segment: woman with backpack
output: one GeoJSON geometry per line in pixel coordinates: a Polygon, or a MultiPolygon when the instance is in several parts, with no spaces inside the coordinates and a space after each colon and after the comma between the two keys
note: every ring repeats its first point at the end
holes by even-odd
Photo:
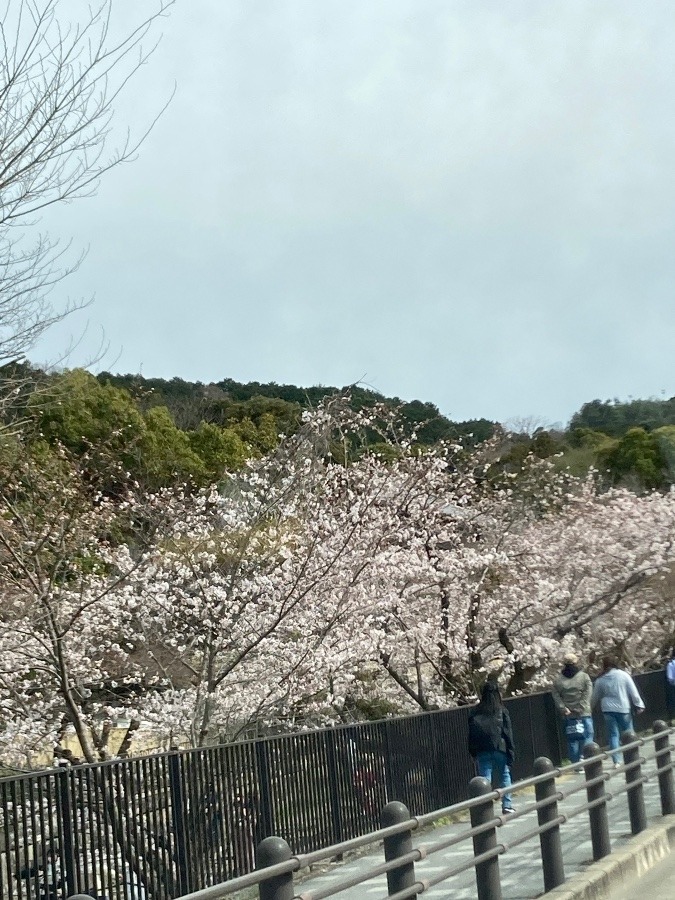
{"type": "MultiPolygon", "coordinates": [[[[515,752],[512,727],[509,714],[504,705],[496,682],[490,679],[484,684],[480,702],[469,712],[469,752],[476,761],[479,775],[492,782],[493,774],[500,788],[507,788],[512,784],[510,768],[515,758],[515,752]]],[[[511,801],[511,796],[507,793],[502,796],[502,810],[506,815],[515,811],[511,801]]]]}

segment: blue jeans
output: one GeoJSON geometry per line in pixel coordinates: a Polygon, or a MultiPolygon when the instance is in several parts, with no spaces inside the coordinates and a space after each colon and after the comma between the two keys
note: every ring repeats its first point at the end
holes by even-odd
{"type": "Polygon", "coordinates": [[[570,762],[575,763],[580,761],[583,747],[594,741],[594,730],[593,721],[590,716],[584,716],[582,717],[569,717],[564,720],[566,735],[568,743],[570,762]],[[567,729],[578,724],[576,723],[580,723],[583,730],[570,734],[567,729]]]}
{"type": "MultiPolygon", "coordinates": [[[[493,771],[497,780],[499,789],[508,787],[512,784],[510,768],[507,761],[506,753],[498,751],[487,751],[479,752],[476,756],[479,775],[492,783],[493,771]]],[[[504,810],[512,808],[511,794],[504,794],[502,798],[502,809],[504,810]]]]}
{"type": "MultiPolygon", "coordinates": [[[[627,731],[633,731],[632,717],[630,713],[610,712],[604,711],[603,715],[608,734],[609,751],[616,751],[620,745],[620,735],[627,731]]],[[[622,760],[619,753],[613,752],[612,756],[614,763],[618,763],[622,760]]]]}

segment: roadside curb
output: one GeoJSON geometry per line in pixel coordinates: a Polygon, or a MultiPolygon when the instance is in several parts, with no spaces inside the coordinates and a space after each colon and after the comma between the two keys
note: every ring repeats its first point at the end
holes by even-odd
{"type": "Polygon", "coordinates": [[[547,893],[546,897],[552,900],[607,900],[612,892],[643,875],[675,850],[675,815],[670,815],[662,818],[659,823],[651,826],[643,832],[631,839],[629,843],[612,853],[606,858],[573,875],[561,886],[547,893]]]}

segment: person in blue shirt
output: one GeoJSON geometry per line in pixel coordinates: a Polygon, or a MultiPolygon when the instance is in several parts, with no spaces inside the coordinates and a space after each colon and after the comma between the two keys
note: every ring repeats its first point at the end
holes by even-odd
{"type": "Polygon", "coordinates": [[[601,708],[608,734],[609,746],[615,767],[621,764],[618,751],[621,733],[633,730],[632,711],[639,713],[644,710],[645,705],[631,676],[618,667],[618,662],[615,656],[604,656],[603,661],[603,672],[594,684],[591,702],[592,708],[601,708]]]}
{"type": "Polygon", "coordinates": [[[666,667],[666,696],[669,715],[671,722],[675,716],[675,647],[671,651],[671,656],[666,667]]]}

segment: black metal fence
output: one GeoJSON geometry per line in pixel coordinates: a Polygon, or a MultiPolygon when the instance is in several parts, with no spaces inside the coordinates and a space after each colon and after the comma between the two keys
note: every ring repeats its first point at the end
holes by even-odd
{"type": "MultiPolygon", "coordinates": [[[[309,853],[379,829],[379,812],[391,799],[403,802],[414,815],[423,815],[466,799],[469,781],[475,773],[467,749],[467,707],[395,719],[99,764],[65,768],[0,780],[0,895],[8,900],[56,900],[79,892],[115,900],[164,900],[240,876],[254,869],[254,848],[267,835],[283,835],[295,853],[309,853]]],[[[508,700],[518,754],[513,773],[516,780],[530,775],[535,758],[545,756],[558,765],[562,759],[560,728],[551,695],[542,693],[508,700]]],[[[663,672],[656,672],[636,677],[652,718],[667,715],[663,672]]]]}
{"type": "MultiPolygon", "coordinates": [[[[500,856],[509,857],[525,843],[529,847],[521,859],[520,879],[515,887],[518,896],[540,896],[563,886],[567,877],[561,830],[571,822],[577,839],[587,818],[593,862],[601,861],[613,852],[609,821],[622,812],[616,808],[625,794],[631,835],[641,834],[649,825],[643,785],[656,777],[658,781],[660,814],[665,817],[675,814],[675,798],[671,738],[675,730],[657,719],[650,734],[640,739],[631,731],[621,737],[623,763],[605,771],[602,763],[613,758],[593,742],[585,746],[581,763],[583,778],[577,777],[578,763],[559,768],[544,756],[536,759],[533,776],[496,791],[485,778],[475,777],[469,784],[470,799],[422,816],[412,816],[405,804],[391,800],[381,812],[381,828],[367,835],[307,854],[296,854],[281,836],[269,836],[257,847],[257,871],[186,896],[179,900],[221,900],[257,886],[260,900],[322,900],[330,896],[353,896],[365,883],[376,896],[386,875],[386,896],[380,895],[380,900],[412,900],[440,884],[454,896],[468,889],[465,875],[473,870],[477,900],[503,900],[500,856]],[[298,895],[294,874],[352,850],[374,849],[380,843],[384,848],[384,862],[369,860],[367,865],[338,873],[329,884],[303,885],[298,895]],[[519,793],[534,788],[535,800],[499,816],[495,809],[507,791],[519,793]],[[414,844],[415,835],[450,815],[461,819],[452,833],[427,835],[427,842],[414,844]],[[524,827],[510,828],[507,841],[497,834],[501,826],[519,819],[524,827]],[[538,838],[539,854],[530,847],[538,838]],[[466,828],[466,813],[470,819],[470,827],[466,828]],[[540,864],[531,866],[538,855],[540,864]]],[[[606,896],[607,868],[594,869],[583,859],[584,885],[573,886],[565,896],[606,896]]],[[[629,877],[631,869],[624,858],[621,871],[629,877]]],[[[634,869],[636,876],[644,862],[644,851],[634,869]]],[[[69,900],[87,900],[76,896],[69,900]]]]}

